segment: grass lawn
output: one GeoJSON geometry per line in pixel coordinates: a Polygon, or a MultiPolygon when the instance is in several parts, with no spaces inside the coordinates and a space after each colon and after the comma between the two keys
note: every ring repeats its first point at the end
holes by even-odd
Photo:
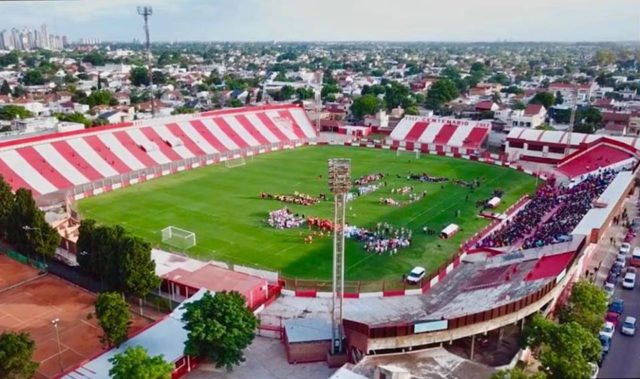
{"type": "MultiPolygon", "coordinates": [[[[415,265],[422,265],[429,270],[436,268],[452,255],[461,242],[489,223],[477,215],[476,200],[487,199],[495,188],[506,191],[498,211],[504,210],[524,194],[534,190],[536,179],[511,169],[464,160],[422,154],[418,160],[413,153],[402,153],[399,157],[393,151],[325,146],[318,146],[271,153],[248,159],[245,166],[227,168],[223,165],[210,166],[173,175],[80,201],[79,208],[84,218],[92,218],[101,223],[123,225],[127,230],[148,240],[155,245],[161,246],[161,229],[170,225],[196,232],[198,245],[188,250],[189,255],[203,259],[213,259],[279,271],[283,276],[313,279],[327,279],[331,277],[332,241],[330,237],[316,238],[312,244],[304,244],[303,239],[309,232],[305,229],[276,230],[265,225],[267,213],[287,205],[276,200],[260,200],[259,193],[288,194],[298,191],[316,196],[321,193],[329,193],[327,185],[327,158],[352,158],[352,178],[377,172],[389,173],[385,179],[387,187],[348,203],[347,223],[361,227],[374,226],[378,221],[414,229],[412,245],[394,256],[368,254],[357,241],[347,241],[346,280],[397,279],[415,265]],[[433,176],[445,176],[452,179],[472,180],[479,177],[483,178],[481,186],[473,192],[453,183],[437,184],[423,183],[405,178],[409,172],[426,172],[433,176]],[[409,196],[392,195],[390,189],[413,185],[416,192],[428,191],[425,198],[409,205],[398,207],[379,204],[380,197],[392,197],[401,201],[409,196]],[[426,235],[421,231],[425,225],[438,231],[450,223],[460,224],[462,231],[449,241],[426,235]]],[[[295,212],[310,216],[332,218],[333,208],[331,200],[309,207],[287,204],[295,212]]]]}

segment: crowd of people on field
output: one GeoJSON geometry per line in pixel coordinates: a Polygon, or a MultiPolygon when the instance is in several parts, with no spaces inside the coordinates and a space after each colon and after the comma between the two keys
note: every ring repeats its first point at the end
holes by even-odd
{"type": "Polygon", "coordinates": [[[385,183],[371,183],[356,187],[355,189],[347,193],[346,198],[347,201],[352,201],[360,197],[374,192],[385,186],[385,183]]]}
{"type": "Polygon", "coordinates": [[[354,180],[353,183],[356,186],[363,186],[380,180],[384,178],[385,175],[382,173],[372,173],[374,174],[370,174],[362,176],[354,180]]]}
{"type": "Polygon", "coordinates": [[[304,215],[300,215],[292,213],[287,207],[281,209],[270,212],[269,213],[266,221],[269,226],[278,229],[286,229],[297,228],[301,226],[305,223],[304,215]]]}
{"type": "Polygon", "coordinates": [[[345,237],[359,241],[364,243],[364,248],[367,252],[380,255],[386,253],[393,255],[397,254],[399,249],[410,246],[412,238],[412,233],[411,229],[400,227],[402,228],[395,227],[385,222],[386,223],[378,223],[375,228],[369,229],[352,226],[346,226],[345,231],[345,237]]]}
{"type": "Polygon", "coordinates": [[[411,173],[410,172],[407,178],[411,180],[415,180],[419,181],[423,183],[438,183],[445,182],[449,181],[449,178],[445,177],[430,176],[428,173],[424,173],[419,174],[411,173]]]}
{"type": "Polygon", "coordinates": [[[261,199],[265,199],[276,200],[286,203],[307,206],[316,204],[323,200],[327,200],[326,195],[321,194],[317,197],[295,191],[294,194],[271,194],[263,192],[260,195],[261,199]]]}
{"type": "Polygon", "coordinates": [[[590,175],[581,182],[572,187],[561,185],[555,186],[555,180],[551,179],[538,189],[536,193],[526,206],[511,219],[506,221],[502,227],[485,238],[478,243],[478,247],[498,247],[511,246],[522,240],[522,247],[526,248],[544,246],[562,241],[577,225],[591,207],[593,202],[604,191],[615,176],[615,172],[611,170],[604,170],[598,173],[590,175]]]}

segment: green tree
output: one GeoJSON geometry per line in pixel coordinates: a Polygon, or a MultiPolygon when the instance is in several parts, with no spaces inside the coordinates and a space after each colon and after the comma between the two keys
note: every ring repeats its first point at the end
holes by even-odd
{"type": "Polygon", "coordinates": [[[10,95],[11,93],[11,89],[7,81],[8,80],[4,80],[1,87],[0,88],[0,94],[3,95],[10,95]]]}
{"type": "Polygon", "coordinates": [[[290,100],[293,95],[294,95],[295,91],[292,86],[286,85],[285,85],[273,96],[275,100],[282,101],[286,101],[290,100]]]}
{"type": "Polygon", "coordinates": [[[167,83],[167,78],[165,74],[161,71],[157,71],[157,70],[152,72],[152,79],[154,84],[157,85],[163,85],[167,83]]]}
{"type": "Polygon", "coordinates": [[[128,331],[131,324],[131,316],[128,305],[120,294],[115,292],[104,292],[97,295],[95,306],[95,311],[100,326],[103,331],[101,338],[101,342],[108,347],[117,347],[128,338],[128,331]]]}
{"type": "Polygon", "coordinates": [[[602,115],[599,109],[592,107],[585,107],[587,108],[580,109],[577,113],[577,119],[581,123],[586,123],[598,125],[602,122],[602,115]]]}
{"type": "Polygon", "coordinates": [[[364,115],[371,115],[376,113],[380,110],[384,108],[385,104],[383,100],[372,94],[368,94],[363,96],[362,96],[355,99],[350,109],[353,115],[358,118],[362,118],[364,115]]]}
{"type": "Polygon", "coordinates": [[[25,95],[26,93],[26,91],[24,87],[20,85],[18,85],[14,87],[13,94],[14,97],[19,98],[25,95]]]}
{"type": "Polygon", "coordinates": [[[420,114],[419,109],[418,107],[414,105],[415,106],[410,106],[405,109],[405,115],[418,115],[420,114]]]}
{"type": "Polygon", "coordinates": [[[425,106],[430,109],[437,110],[441,108],[443,104],[448,102],[458,97],[459,96],[459,92],[454,82],[449,79],[440,79],[432,85],[427,93],[425,102],[425,106]]]}
{"type": "Polygon", "coordinates": [[[34,85],[41,85],[45,83],[45,79],[44,78],[41,71],[37,69],[32,69],[27,71],[26,72],[22,79],[22,83],[25,85],[29,86],[34,85]]]}
{"type": "Polygon", "coordinates": [[[19,61],[20,57],[17,51],[12,51],[7,54],[0,56],[0,66],[5,67],[11,65],[15,65],[19,64],[19,61]]]}
{"type": "Polygon", "coordinates": [[[243,105],[242,101],[236,98],[234,98],[229,100],[228,99],[226,106],[232,107],[235,108],[242,107],[243,105]]]}
{"type": "Polygon", "coordinates": [[[92,91],[90,95],[83,101],[91,107],[99,105],[112,105],[117,104],[117,100],[114,97],[112,93],[106,90],[95,90],[97,91],[92,91]]]}
{"type": "Polygon", "coordinates": [[[137,87],[142,86],[149,86],[149,73],[147,67],[137,66],[132,69],[130,73],[130,78],[132,85],[137,87]]]}
{"type": "Polygon", "coordinates": [[[124,236],[121,242],[123,246],[124,257],[121,268],[123,272],[125,291],[138,297],[140,301],[140,313],[142,313],[142,300],[152,289],[157,288],[160,284],[160,279],[155,273],[155,263],[151,257],[151,245],[147,242],[138,237],[130,236],[124,236]]]}
{"type": "Polygon", "coordinates": [[[314,90],[307,88],[297,88],[295,92],[299,100],[313,99],[315,96],[314,90]]]}
{"type": "Polygon", "coordinates": [[[564,103],[564,97],[563,97],[561,92],[559,91],[557,91],[555,96],[555,100],[554,104],[559,105],[564,103]]]}
{"type": "Polygon", "coordinates": [[[110,377],[114,379],[169,379],[173,370],[173,365],[165,361],[162,355],[153,357],[149,357],[146,350],[140,346],[127,348],[123,353],[120,353],[111,358],[112,367],[109,371],[110,377]]]}
{"type": "Polygon", "coordinates": [[[10,243],[14,245],[18,251],[22,252],[31,256],[53,257],[55,250],[59,244],[61,235],[46,222],[43,211],[38,208],[32,196],[31,191],[21,188],[16,191],[13,206],[9,212],[10,226],[7,231],[7,237],[10,243]]]}
{"type": "Polygon", "coordinates": [[[499,72],[490,77],[488,82],[492,83],[496,83],[504,85],[509,85],[511,81],[509,77],[504,73],[503,72],[499,72]]]}
{"type": "Polygon", "coordinates": [[[325,84],[322,88],[321,92],[321,96],[324,100],[325,99],[331,94],[339,94],[343,92],[337,84],[325,84]]]}
{"type": "Polygon", "coordinates": [[[29,379],[34,377],[39,365],[31,359],[35,350],[35,343],[30,337],[28,333],[21,333],[5,332],[0,335],[0,378],[9,379],[29,379]]]}
{"type": "Polygon", "coordinates": [[[208,292],[201,299],[185,305],[185,312],[182,319],[188,332],[187,342],[185,344],[185,354],[202,357],[216,363],[216,367],[226,367],[229,371],[234,366],[244,361],[243,350],[250,345],[255,336],[255,331],[258,326],[258,318],[246,307],[244,297],[237,292],[228,292],[224,291],[216,293],[214,297],[208,292]]]}
{"type": "Polygon", "coordinates": [[[559,315],[559,319],[561,323],[575,322],[596,335],[603,324],[603,316],[606,312],[607,308],[607,297],[603,290],[599,287],[585,280],[580,280],[573,285],[571,289],[571,294],[567,302],[560,311],[559,315]]]}
{"type": "Polygon", "coordinates": [[[0,108],[0,120],[13,120],[18,118],[21,119],[28,118],[33,116],[33,114],[21,106],[11,105],[5,105],[0,108]]]}
{"type": "Polygon", "coordinates": [[[538,372],[530,374],[526,373],[523,369],[517,367],[510,370],[499,370],[494,373],[489,379],[545,379],[547,378],[546,374],[542,372],[538,372]]]}
{"type": "Polygon", "coordinates": [[[610,49],[601,49],[596,52],[596,53],[594,58],[596,63],[601,66],[604,66],[612,64],[615,62],[616,58],[615,52],[610,49]]]}
{"type": "Polygon", "coordinates": [[[176,107],[172,113],[172,114],[176,115],[177,114],[190,114],[195,113],[198,111],[194,108],[184,106],[180,107],[176,107]]]}
{"type": "Polygon", "coordinates": [[[0,240],[7,240],[7,231],[11,225],[10,212],[14,205],[15,198],[11,188],[9,184],[5,180],[0,174],[0,240]]]}
{"type": "Polygon", "coordinates": [[[97,50],[93,50],[82,58],[82,61],[90,63],[94,66],[101,66],[105,65],[106,61],[106,56],[99,51],[97,50]]]}
{"type": "Polygon", "coordinates": [[[541,104],[547,109],[554,105],[555,102],[555,98],[553,94],[549,92],[539,92],[530,100],[529,104],[541,104]]]}
{"type": "Polygon", "coordinates": [[[522,344],[534,348],[541,365],[541,370],[551,379],[578,379],[588,377],[591,371],[589,363],[596,361],[600,353],[600,343],[597,336],[574,321],[562,324],[558,324],[546,319],[541,314],[535,314],[522,332],[522,344]]]}

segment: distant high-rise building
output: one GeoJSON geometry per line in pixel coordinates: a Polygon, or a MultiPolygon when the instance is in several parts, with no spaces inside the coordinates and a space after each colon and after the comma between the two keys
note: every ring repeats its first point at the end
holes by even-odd
{"type": "Polygon", "coordinates": [[[68,46],[68,39],[66,35],[62,36],[62,46],[63,48],[67,46],[68,46]]]}
{"type": "Polygon", "coordinates": [[[46,23],[41,26],[41,30],[42,46],[44,48],[49,48],[49,37],[46,23]]]}
{"type": "Polygon", "coordinates": [[[2,32],[0,32],[0,42],[2,45],[2,49],[5,50],[13,50],[14,48],[13,40],[12,40],[10,32],[6,30],[2,30],[2,32]]]}

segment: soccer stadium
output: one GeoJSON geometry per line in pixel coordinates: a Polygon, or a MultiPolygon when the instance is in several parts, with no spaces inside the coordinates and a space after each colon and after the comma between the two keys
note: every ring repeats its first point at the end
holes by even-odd
{"type": "MultiPolygon", "coordinates": [[[[602,137],[512,128],[502,154],[491,153],[487,147],[491,123],[436,117],[405,116],[394,128],[373,130],[367,126],[322,134],[298,105],[265,105],[159,118],[0,142],[0,173],[13,189],[30,188],[42,209],[65,215],[52,222],[63,237],[59,252],[71,262],[77,253],[78,225],[83,218],[94,219],[100,224],[118,225],[152,243],[157,275],[163,280],[157,294],[181,303],[202,295],[202,291],[237,290],[247,297],[247,305],[261,318],[260,333],[283,341],[289,363],[325,361],[344,372],[367,365],[371,356],[458,345],[472,361],[482,337],[484,353],[501,343],[503,333],[517,331],[533,312],[551,313],[567,294],[567,290],[590,266],[591,254],[633,189],[637,165],[636,139],[624,137],[602,137]],[[349,159],[348,188],[337,194],[329,183],[335,179],[327,162],[333,159],[349,159]],[[344,208],[344,226],[339,222],[338,207],[344,208]],[[340,255],[341,236],[345,236],[344,256],[340,255]],[[374,131],[377,138],[362,137],[374,131]]],[[[65,378],[95,377],[107,363],[109,352],[69,367],[65,378]]],[[[170,341],[177,321],[170,316],[130,340],[145,346],[161,334],[170,341]]],[[[175,376],[182,375],[197,363],[178,352],[160,351],[176,365],[175,376]]],[[[186,338],[179,331],[174,339],[186,338]]]]}

